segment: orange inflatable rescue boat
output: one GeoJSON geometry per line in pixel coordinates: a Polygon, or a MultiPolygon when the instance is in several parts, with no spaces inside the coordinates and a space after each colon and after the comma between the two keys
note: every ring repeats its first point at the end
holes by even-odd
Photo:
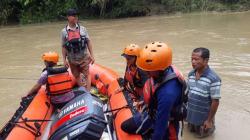
{"type": "MultiPolygon", "coordinates": [[[[131,99],[125,94],[121,92],[116,94],[115,90],[120,87],[118,74],[112,70],[102,66],[95,64],[90,66],[90,71],[92,82],[92,87],[91,94],[83,89],[81,88],[75,88],[74,91],[77,96],[63,107],[59,112],[55,113],[46,90],[46,86],[42,86],[36,95],[27,96],[21,99],[20,106],[12,117],[4,127],[0,130],[0,140],[4,139],[9,140],[32,140],[36,139],[47,140],[45,139],[56,140],[60,139],[65,140],[78,139],[95,140],[99,139],[122,140],[140,140],[143,138],[139,135],[130,135],[121,130],[121,123],[132,116],[135,111],[133,108],[131,99]],[[104,94],[108,99],[103,102],[100,98],[104,97],[104,94]]],[[[72,75],[72,85],[76,85],[72,75]]]]}

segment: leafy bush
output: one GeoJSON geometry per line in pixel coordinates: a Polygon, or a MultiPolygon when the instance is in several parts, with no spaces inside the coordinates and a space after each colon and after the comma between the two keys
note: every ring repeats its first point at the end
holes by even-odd
{"type": "Polygon", "coordinates": [[[21,4],[23,7],[21,17],[21,23],[27,23],[40,22],[57,20],[63,18],[65,15],[65,11],[69,8],[76,7],[76,4],[74,0],[19,0],[21,4]]]}
{"type": "Polygon", "coordinates": [[[113,0],[113,1],[109,3],[109,7],[107,8],[107,12],[105,16],[108,17],[125,17],[138,16],[142,16],[146,15],[149,11],[146,1],[140,0],[113,0]]]}
{"type": "Polygon", "coordinates": [[[49,21],[56,21],[61,19],[65,19],[65,12],[70,8],[76,8],[79,10],[81,18],[97,17],[104,18],[102,17],[109,18],[139,16],[144,16],[151,12],[155,12],[157,14],[160,12],[176,12],[209,11],[223,11],[227,10],[238,11],[246,10],[250,9],[250,0],[0,0],[0,25],[9,23],[10,22],[14,22],[29,23],[49,21]]]}
{"type": "Polygon", "coordinates": [[[13,10],[13,8],[11,8],[10,3],[10,1],[8,0],[1,0],[0,3],[0,25],[7,24],[7,20],[8,18],[11,14],[13,10]]]}

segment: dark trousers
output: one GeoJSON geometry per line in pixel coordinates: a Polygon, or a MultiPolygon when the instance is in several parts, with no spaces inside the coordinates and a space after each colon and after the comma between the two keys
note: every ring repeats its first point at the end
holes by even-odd
{"type": "Polygon", "coordinates": [[[139,112],[137,113],[132,117],[123,122],[121,126],[121,129],[126,132],[132,134],[136,134],[145,135],[149,133],[152,129],[153,122],[148,115],[147,112],[139,113],[139,112]]]}

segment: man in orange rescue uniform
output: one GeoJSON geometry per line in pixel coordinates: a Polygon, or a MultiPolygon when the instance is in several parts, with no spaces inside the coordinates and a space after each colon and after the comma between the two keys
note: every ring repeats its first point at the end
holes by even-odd
{"type": "Polygon", "coordinates": [[[132,119],[127,120],[126,124],[126,128],[131,127],[128,131],[138,134],[150,136],[152,140],[177,140],[178,138],[179,123],[180,119],[179,114],[181,106],[181,101],[182,95],[184,91],[185,83],[184,79],[180,73],[172,64],[172,50],[165,43],[159,42],[153,42],[146,45],[141,51],[137,59],[136,63],[139,68],[147,72],[149,78],[146,82],[143,90],[144,102],[148,105],[147,109],[146,114],[135,115],[132,119]]]}
{"type": "Polygon", "coordinates": [[[138,54],[139,56],[140,49],[138,45],[134,44],[131,44],[125,47],[123,52],[122,55],[126,60],[127,65],[126,67],[126,71],[125,71],[123,87],[117,90],[116,92],[120,92],[120,91],[124,90],[129,92],[132,99],[137,102],[142,100],[143,99],[142,95],[143,87],[147,79],[147,76],[145,72],[137,67],[136,65],[136,61],[138,54]]]}

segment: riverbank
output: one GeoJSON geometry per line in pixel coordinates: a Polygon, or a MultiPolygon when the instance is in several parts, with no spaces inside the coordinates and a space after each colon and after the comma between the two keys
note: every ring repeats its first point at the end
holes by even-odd
{"type": "Polygon", "coordinates": [[[210,11],[223,12],[227,11],[234,12],[245,11],[250,9],[250,1],[242,0],[212,0],[214,1],[206,0],[145,0],[103,0],[71,1],[57,2],[58,0],[53,1],[49,0],[40,1],[34,0],[11,0],[13,1],[5,0],[0,1],[0,25],[17,24],[25,24],[46,22],[50,22],[64,20],[66,19],[65,12],[68,8],[74,7],[79,10],[80,18],[86,19],[99,19],[116,18],[133,17],[153,15],[166,14],[171,14],[179,12],[183,13],[198,12],[205,12],[210,11]]]}
{"type": "MultiPolygon", "coordinates": [[[[210,67],[216,71],[222,80],[221,96],[222,96],[216,117],[216,131],[214,135],[203,140],[243,140],[249,138],[250,120],[250,116],[249,112],[250,106],[250,94],[249,90],[250,84],[250,31],[250,12],[218,13],[198,13],[188,14],[176,14],[172,16],[163,15],[151,16],[136,18],[130,18],[105,20],[86,20],[81,22],[88,30],[90,36],[93,43],[93,50],[96,62],[112,69],[119,73],[120,77],[124,75],[125,65],[124,59],[121,55],[122,51],[127,44],[132,43],[136,43],[142,47],[147,43],[157,40],[166,42],[173,48],[173,62],[182,72],[186,76],[192,68],[190,60],[192,50],[197,47],[205,47],[210,49],[211,55],[209,62],[210,67]]],[[[61,57],[60,32],[65,25],[65,22],[59,22],[36,24],[31,24],[23,26],[18,26],[4,27],[0,28],[0,77],[9,79],[0,79],[0,107],[1,116],[0,125],[0,129],[9,120],[19,105],[19,101],[37,80],[31,80],[39,77],[44,65],[41,59],[41,55],[45,52],[50,51],[57,51],[61,57]]],[[[196,138],[185,129],[182,140],[202,140],[196,138]]],[[[60,56],[60,61],[62,64],[62,59],[60,56]]]]}
{"type": "Polygon", "coordinates": [[[192,13],[203,12],[201,13],[208,12],[218,12],[222,13],[227,12],[242,12],[249,11],[250,9],[247,5],[231,4],[233,5],[227,4],[223,4],[214,2],[204,6],[193,5],[190,7],[180,6],[174,6],[170,8],[171,7],[166,7],[166,5],[159,4],[155,3],[149,6],[150,12],[146,15],[156,15],[167,14],[184,13],[192,13]]]}

